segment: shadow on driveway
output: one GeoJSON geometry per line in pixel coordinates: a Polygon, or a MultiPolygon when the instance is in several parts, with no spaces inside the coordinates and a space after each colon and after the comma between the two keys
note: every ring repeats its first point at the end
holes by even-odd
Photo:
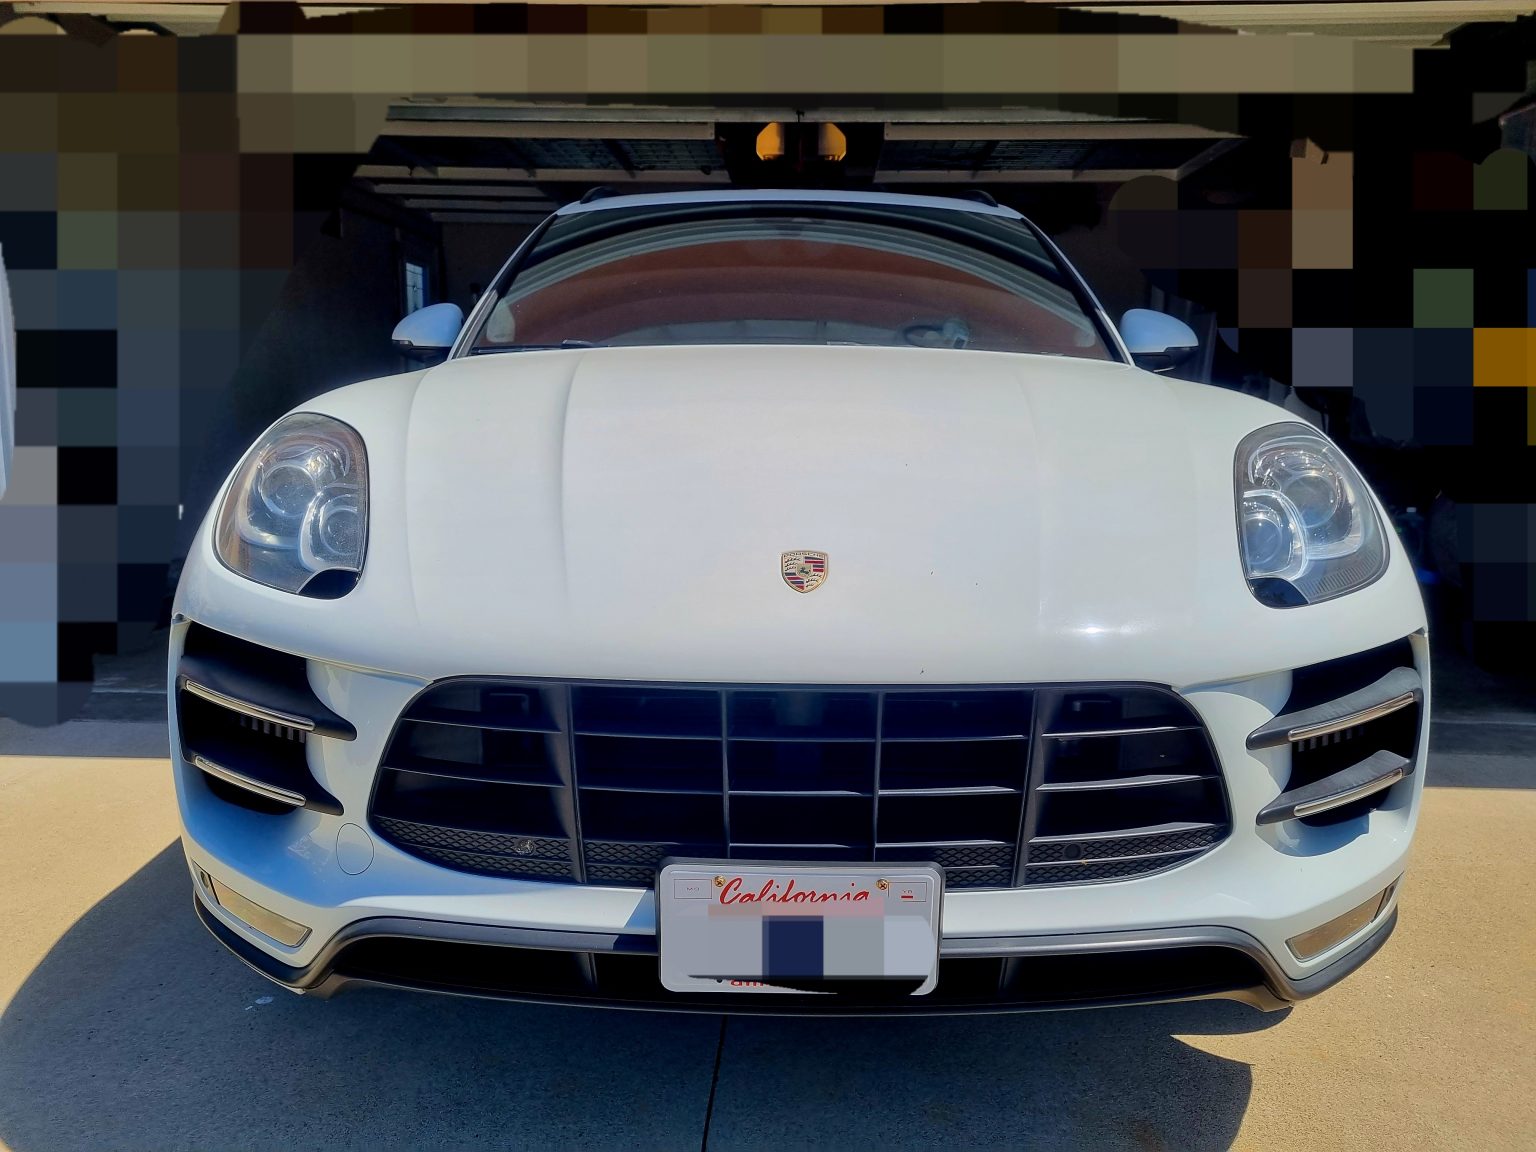
{"type": "Polygon", "coordinates": [[[19,1152],[80,1148],[417,1147],[700,1147],[713,1090],[710,1148],[991,1146],[1226,1149],[1235,1137],[1252,1089],[1248,1066],[1202,1053],[1174,1036],[1259,1031],[1285,1019],[1227,1002],[1005,1017],[865,1020],[768,1020],[687,1016],[498,1003],[377,990],[354,991],[327,1002],[305,1000],[270,985],[223,951],[197,922],[180,846],[174,843],[78,921],[34,970],[0,1019],[0,1141],[19,1152]]]}

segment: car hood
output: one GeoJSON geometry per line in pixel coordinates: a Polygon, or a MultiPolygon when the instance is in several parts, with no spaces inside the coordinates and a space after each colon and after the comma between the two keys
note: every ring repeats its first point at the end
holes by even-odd
{"type": "MultiPolygon", "coordinates": [[[[1119,678],[1179,683],[1197,680],[1205,647],[1227,651],[1256,626],[1275,631],[1276,611],[1258,605],[1244,584],[1237,548],[1231,474],[1235,444],[1252,428],[1290,417],[1274,406],[1220,389],[1165,379],[1124,364],[964,351],[774,346],[563,350],[463,358],[411,376],[346,388],[305,406],[354,423],[368,444],[372,511],[367,567],[357,590],[328,608],[358,616],[351,661],[426,676],[473,673],[727,682],[990,682],[1119,678]],[[812,593],[795,592],[782,577],[781,554],[804,549],[828,554],[828,579],[812,593]]],[[[1272,650],[1266,666],[1284,666],[1285,652],[1272,650]]]]}

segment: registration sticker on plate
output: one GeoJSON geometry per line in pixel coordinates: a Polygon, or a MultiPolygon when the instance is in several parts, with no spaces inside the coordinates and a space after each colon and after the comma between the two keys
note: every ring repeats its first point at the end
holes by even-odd
{"type": "Polygon", "coordinates": [[[851,994],[872,998],[926,994],[936,985],[943,873],[931,864],[809,865],[723,861],[669,863],[660,872],[657,889],[660,972],[663,986],[675,992],[706,992],[851,994]]]}

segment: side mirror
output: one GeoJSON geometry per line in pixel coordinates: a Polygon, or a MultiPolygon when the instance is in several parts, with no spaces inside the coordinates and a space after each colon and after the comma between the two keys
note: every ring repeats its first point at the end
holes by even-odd
{"type": "Polygon", "coordinates": [[[1188,360],[1198,349],[1198,337],[1188,325],[1175,317],[1154,310],[1137,308],[1128,310],[1121,319],[1120,333],[1136,364],[1145,369],[1156,372],[1166,372],[1188,360]]]}
{"type": "Polygon", "coordinates": [[[393,331],[392,339],[397,351],[410,358],[423,361],[440,358],[451,348],[463,324],[463,313],[457,305],[452,303],[441,303],[420,308],[400,321],[393,331]]]}

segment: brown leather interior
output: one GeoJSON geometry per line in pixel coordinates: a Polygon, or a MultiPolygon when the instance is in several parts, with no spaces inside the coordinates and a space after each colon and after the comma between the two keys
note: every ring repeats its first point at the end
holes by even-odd
{"type": "MultiPolygon", "coordinates": [[[[919,257],[848,244],[776,239],[724,241],[690,245],[620,258],[558,281],[513,304],[515,326],[506,343],[555,344],[565,340],[622,342],[625,334],[663,326],[746,320],[829,322],[871,327],[889,332],[891,343],[902,343],[901,330],[913,324],[941,324],[948,318],[960,318],[969,328],[969,347],[1109,358],[1097,336],[1084,346],[1085,329],[966,271],[919,257]]],[[[492,323],[487,330],[505,332],[505,324],[492,323]]],[[[495,348],[483,332],[480,345],[495,348]]]]}

